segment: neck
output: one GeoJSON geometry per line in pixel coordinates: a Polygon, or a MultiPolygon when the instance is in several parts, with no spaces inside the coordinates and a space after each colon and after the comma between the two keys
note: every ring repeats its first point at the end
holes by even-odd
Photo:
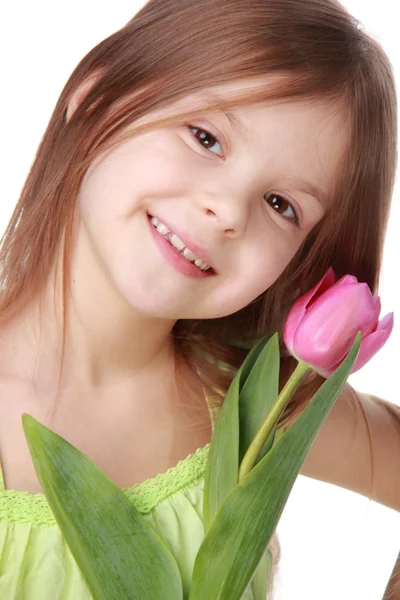
{"type": "Polygon", "coordinates": [[[85,269],[80,262],[79,270],[73,263],[71,271],[71,293],[67,295],[65,338],[63,332],[61,269],[54,270],[43,293],[2,336],[2,351],[10,360],[8,371],[33,380],[35,387],[53,392],[58,387],[61,362],[63,367],[61,385],[63,389],[79,388],[90,392],[143,379],[174,373],[175,357],[171,335],[173,321],[136,313],[119,298],[110,283],[101,279],[95,270],[85,269]],[[7,352],[11,339],[13,349],[12,356],[7,352]]]}

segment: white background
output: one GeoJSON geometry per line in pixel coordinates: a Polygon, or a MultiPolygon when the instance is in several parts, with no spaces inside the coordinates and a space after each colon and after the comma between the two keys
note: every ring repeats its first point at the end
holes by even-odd
{"type": "MultiPolygon", "coordinates": [[[[5,228],[40,139],[62,87],[79,60],[98,42],[123,25],[143,3],[135,1],[101,2],[93,0],[71,0],[67,3],[22,0],[14,3],[4,3],[0,11],[0,41],[1,89],[0,104],[1,142],[0,146],[1,176],[0,232],[5,228]]],[[[277,596],[278,600],[380,600],[394,564],[400,545],[400,514],[350,492],[300,476],[294,487],[278,528],[282,549],[282,555],[277,596]]],[[[400,44],[394,0],[345,0],[345,5],[384,46],[394,66],[397,81],[400,73],[400,44]]],[[[363,369],[349,380],[358,390],[370,392],[400,405],[400,395],[395,384],[395,376],[400,347],[400,328],[397,323],[391,338],[383,350],[363,369]]],[[[397,187],[386,241],[383,276],[380,291],[383,315],[393,310],[399,319],[400,299],[398,284],[399,269],[395,261],[400,259],[400,211],[399,192],[397,187]]]]}

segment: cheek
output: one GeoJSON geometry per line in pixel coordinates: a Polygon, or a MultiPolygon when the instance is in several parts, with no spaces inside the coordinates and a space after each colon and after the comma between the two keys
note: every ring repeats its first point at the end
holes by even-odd
{"type": "Polygon", "coordinates": [[[217,301],[220,307],[226,314],[230,314],[243,308],[249,304],[271,287],[283,272],[295,254],[300,244],[294,244],[271,232],[265,242],[265,237],[263,243],[251,252],[247,252],[241,259],[236,271],[232,273],[232,277],[218,290],[217,301]]]}
{"type": "Polygon", "coordinates": [[[279,277],[287,265],[290,261],[290,259],[284,261],[276,260],[261,261],[249,268],[246,275],[243,279],[242,302],[243,306],[251,302],[266,291],[279,277]]]}
{"type": "Polygon", "coordinates": [[[114,214],[120,214],[123,210],[124,203],[129,191],[129,181],[127,181],[126,172],[122,164],[111,156],[105,158],[92,167],[86,174],[83,180],[80,191],[78,202],[82,216],[88,220],[107,220],[114,214]]]}
{"type": "Polygon", "coordinates": [[[155,138],[130,140],[113,152],[100,159],[89,169],[82,183],[80,199],[83,209],[94,210],[104,209],[107,213],[114,211],[117,215],[131,210],[135,198],[143,198],[147,199],[183,195],[193,184],[193,163],[190,159],[190,152],[184,150],[184,144],[177,135],[166,133],[155,138]]]}
{"type": "Polygon", "coordinates": [[[283,229],[272,218],[266,225],[262,232],[258,236],[258,244],[252,248],[252,252],[247,261],[247,270],[249,282],[251,281],[253,287],[261,293],[270,287],[282,273],[295,255],[303,240],[303,236],[299,235],[297,230],[292,232],[290,228],[283,229]]]}

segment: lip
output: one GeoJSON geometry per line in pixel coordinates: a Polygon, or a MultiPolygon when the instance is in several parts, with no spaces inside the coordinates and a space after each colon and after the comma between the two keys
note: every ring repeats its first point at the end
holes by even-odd
{"type": "Polygon", "coordinates": [[[152,237],[161,253],[168,262],[183,275],[192,279],[203,279],[215,275],[215,272],[212,268],[205,271],[200,269],[177,252],[170,242],[162,235],[156,229],[151,222],[149,214],[148,217],[148,222],[152,237]]]}
{"type": "Polygon", "coordinates": [[[155,215],[150,215],[148,212],[148,217],[154,216],[160,220],[169,230],[173,234],[177,235],[190,250],[199,258],[213,269],[214,272],[217,273],[212,264],[211,259],[206,249],[197,244],[193,241],[190,238],[186,233],[181,231],[176,228],[172,228],[169,224],[168,221],[155,215]]]}

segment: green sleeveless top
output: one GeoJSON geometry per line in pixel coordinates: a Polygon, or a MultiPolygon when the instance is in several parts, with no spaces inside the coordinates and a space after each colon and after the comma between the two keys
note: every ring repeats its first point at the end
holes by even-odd
{"type": "MultiPolygon", "coordinates": [[[[91,600],[91,596],[85,582],[56,522],[45,495],[4,489],[4,479],[0,463],[0,600],[91,600]]],[[[204,536],[204,526],[202,516],[204,477],[210,443],[181,460],[176,466],[157,476],[123,489],[124,493],[136,508],[159,534],[175,557],[182,576],[184,599],[188,598],[195,557],[204,536]]],[[[243,600],[254,600],[250,586],[242,596],[243,600]]]]}

